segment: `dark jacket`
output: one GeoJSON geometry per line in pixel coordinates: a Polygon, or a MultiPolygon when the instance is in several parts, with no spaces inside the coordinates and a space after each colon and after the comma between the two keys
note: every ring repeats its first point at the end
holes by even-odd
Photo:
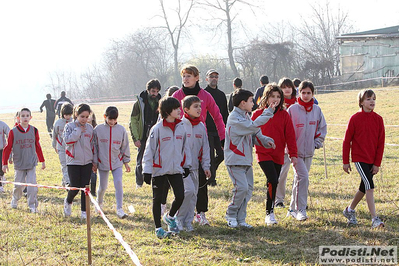
{"type": "MultiPolygon", "coordinates": [[[[225,93],[218,89],[218,88],[214,89],[208,86],[204,89],[208,92],[209,92],[214,99],[217,105],[218,106],[223,119],[224,124],[226,124],[228,116],[228,115],[227,101],[225,93]]],[[[217,130],[216,126],[212,117],[208,111],[206,121],[207,131],[210,132],[217,132],[217,130]]]]}

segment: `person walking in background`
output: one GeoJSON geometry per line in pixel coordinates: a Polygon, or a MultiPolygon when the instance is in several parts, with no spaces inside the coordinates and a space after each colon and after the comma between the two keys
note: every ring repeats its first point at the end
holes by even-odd
{"type": "Polygon", "coordinates": [[[252,148],[252,140],[254,136],[255,144],[268,148],[276,148],[273,139],[262,135],[260,127],[273,117],[273,114],[276,104],[272,103],[269,108],[264,110],[260,116],[256,120],[252,121],[248,115],[252,110],[254,104],[253,99],[253,93],[247,90],[239,89],[233,93],[233,100],[234,108],[228,119],[226,126],[226,139],[224,147],[225,157],[225,163],[231,180],[233,185],[232,194],[232,199],[226,211],[226,217],[227,225],[233,228],[237,227],[252,228],[252,226],[246,223],[247,210],[247,205],[252,196],[253,188],[253,170],[252,165],[253,161],[252,148]]]}
{"type": "Polygon", "coordinates": [[[232,99],[233,94],[235,90],[242,88],[242,80],[240,78],[236,77],[233,81],[233,89],[234,89],[232,93],[230,94],[228,102],[228,109],[229,113],[231,113],[234,107],[232,99]]]}
{"type": "Polygon", "coordinates": [[[309,173],[315,149],[321,148],[327,133],[327,126],[326,121],[320,107],[314,103],[313,95],[314,93],[314,87],[312,82],[306,80],[301,82],[299,89],[299,94],[298,103],[290,106],[288,111],[294,126],[298,155],[297,164],[294,168],[294,176],[291,199],[290,208],[287,214],[302,222],[308,218],[306,211],[309,182],[309,173]]]}
{"type": "Polygon", "coordinates": [[[172,97],[163,97],[159,103],[159,110],[162,118],[149,132],[150,136],[147,141],[143,158],[143,168],[144,180],[148,185],[152,184],[153,198],[153,215],[155,226],[155,233],[158,238],[163,238],[167,237],[172,233],[179,233],[175,218],[175,215],[182,204],[184,199],[184,190],[183,175],[187,178],[191,166],[190,153],[187,137],[184,125],[179,118],[181,117],[180,112],[180,102],[176,99],[172,97]],[[164,214],[163,220],[168,226],[168,231],[164,230],[161,225],[161,203],[165,182],[169,182],[173,190],[175,197],[169,212],[164,214]]]}
{"type": "Polygon", "coordinates": [[[73,105],[72,101],[68,98],[66,96],[66,92],[64,91],[61,92],[61,97],[55,102],[54,107],[59,118],[60,118],[60,114],[62,105],[67,102],[71,104],[72,105],[73,105]]]}
{"type": "Polygon", "coordinates": [[[255,93],[254,102],[253,110],[254,110],[258,109],[259,105],[259,103],[263,95],[263,94],[265,87],[269,82],[269,80],[267,76],[266,75],[262,75],[259,80],[261,87],[257,88],[255,93]]]}
{"type": "MultiPolygon", "coordinates": [[[[6,147],[4,148],[2,160],[2,172],[8,172],[8,160],[12,152],[15,175],[14,182],[18,182],[36,184],[36,168],[38,161],[42,163],[42,170],[46,168],[44,159],[39,139],[39,133],[36,127],[32,126],[29,124],[32,117],[31,112],[28,108],[22,108],[19,114],[19,119],[20,123],[9,132],[9,134],[6,147]]],[[[37,213],[38,202],[37,198],[38,188],[29,186],[27,188],[27,196],[28,206],[31,213],[37,213]]],[[[22,196],[24,186],[18,185],[14,185],[13,194],[12,196],[11,207],[15,209],[17,208],[18,201],[22,196]]]]}
{"type": "Polygon", "coordinates": [[[159,115],[158,108],[158,103],[161,97],[159,93],[161,89],[161,84],[157,79],[153,79],[148,81],[146,85],[146,90],[141,92],[133,106],[131,114],[129,126],[134,144],[138,149],[135,173],[136,179],[136,188],[142,187],[144,180],[142,172],[142,160],[146,143],[150,129],[156,124],[159,115]]]}
{"type": "Polygon", "coordinates": [[[48,134],[49,134],[52,139],[52,134],[53,126],[55,119],[56,114],[55,113],[55,100],[51,99],[51,94],[47,94],[46,97],[47,99],[44,101],[40,107],[40,111],[42,114],[44,106],[46,109],[46,122],[48,134]]]}
{"type": "Polygon", "coordinates": [[[268,225],[277,224],[274,213],[274,204],[276,196],[276,190],[278,186],[281,168],[284,163],[284,152],[288,146],[289,157],[295,168],[297,161],[297,148],[295,138],[295,133],[291,119],[284,107],[284,99],[283,92],[277,84],[273,83],[267,85],[266,85],[263,96],[259,104],[259,108],[254,112],[251,119],[254,120],[262,114],[264,110],[273,104],[273,103],[277,105],[274,112],[274,116],[265,124],[261,126],[262,134],[270,137],[274,140],[276,147],[275,149],[267,149],[260,145],[255,145],[255,148],[257,160],[267,179],[267,189],[266,212],[265,223],[268,225]]]}
{"type": "MultiPolygon", "coordinates": [[[[2,121],[0,121],[0,181],[5,181],[4,173],[2,169],[3,164],[2,163],[3,150],[7,143],[7,140],[9,135],[10,129],[6,123],[2,121]]],[[[2,182],[0,182],[0,193],[4,192],[4,187],[2,182]]]]}
{"type": "MultiPolygon", "coordinates": [[[[278,180],[277,189],[276,187],[275,206],[277,208],[285,208],[284,202],[286,191],[286,184],[288,173],[290,168],[291,162],[288,151],[285,150],[284,158],[284,162],[281,168],[280,174],[278,180]]],[[[288,109],[289,107],[297,102],[297,97],[296,99],[297,92],[292,81],[286,77],[280,79],[278,86],[282,90],[284,97],[284,103],[285,109],[288,109]]],[[[294,139],[294,133],[290,138],[294,139]]],[[[295,145],[296,147],[296,142],[295,145]]]]}
{"type": "Polygon", "coordinates": [[[116,203],[116,213],[118,217],[122,219],[127,217],[127,215],[123,210],[123,189],[122,182],[123,172],[122,167],[125,166],[127,172],[129,173],[131,169],[128,163],[130,162],[130,153],[128,137],[126,130],[122,125],[117,124],[117,121],[119,113],[117,108],[113,106],[109,106],[105,111],[104,116],[105,122],[96,126],[94,129],[95,140],[97,152],[97,156],[99,176],[99,187],[97,193],[97,201],[101,208],[103,208],[103,200],[108,184],[109,171],[112,172],[115,190],[116,203]]]}
{"type": "MultiPolygon", "coordinates": [[[[206,121],[210,151],[211,167],[211,176],[208,180],[208,184],[212,186],[216,186],[216,173],[219,166],[224,160],[223,145],[218,135],[217,129],[212,117],[208,111],[206,121]]],[[[227,101],[225,93],[220,90],[218,86],[219,73],[213,69],[209,69],[206,74],[206,80],[208,84],[205,90],[211,94],[219,108],[221,114],[223,119],[224,124],[226,124],[228,115],[227,101]]],[[[202,175],[201,179],[205,179],[204,176],[205,175],[203,170],[200,166],[200,170],[199,174],[202,175]]]]}
{"type": "MultiPolygon", "coordinates": [[[[92,171],[97,171],[97,156],[95,146],[93,127],[87,122],[91,111],[90,106],[86,104],[80,104],[74,108],[74,120],[66,125],[64,131],[64,140],[66,144],[67,165],[70,182],[70,187],[84,188],[89,184],[92,171]]],[[[79,190],[69,190],[67,196],[64,200],[64,216],[70,216],[72,211],[72,203],[75,197],[79,192],[79,190]]],[[[81,219],[86,219],[85,191],[81,191],[81,219]]]]}
{"type": "Polygon", "coordinates": [[[371,226],[374,228],[384,227],[384,222],[376,215],[374,196],[374,187],[373,176],[377,174],[379,170],[383,156],[384,149],[385,135],[384,123],[381,116],[374,112],[376,97],[375,93],[371,90],[366,89],[359,92],[358,97],[358,104],[361,110],[355,114],[351,116],[346,131],[343,143],[342,155],[343,161],[343,170],[349,174],[351,170],[349,159],[349,155],[351,152],[351,157],[361,178],[360,186],[353,199],[350,205],[343,210],[343,215],[348,219],[348,223],[353,225],[357,224],[355,209],[362,198],[366,195],[366,200],[372,220],[371,226]]]}
{"type": "MultiPolygon", "coordinates": [[[[180,101],[185,97],[189,95],[197,95],[201,100],[201,112],[200,121],[204,123],[206,122],[207,113],[209,112],[215,124],[219,137],[220,141],[223,141],[225,137],[225,125],[220,110],[211,94],[203,89],[199,85],[199,71],[197,67],[191,65],[187,65],[182,68],[181,72],[183,87],[173,94],[174,97],[180,101]]],[[[205,176],[200,174],[199,177],[199,188],[197,201],[195,221],[202,225],[210,225],[205,215],[208,210],[208,191],[207,180],[205,176]]]]}
{"type": "Polygon", "coordinates": [[[66,163],[66,155],[65,150],[66,146],[64,140],[63,134],[66,123],[72,122],[73,106],[69,103],[64,103],[61,108],[61,118],[58,120],[56,122],[53,129],[52,140],[52,146],[55,150],[59,157],[63,177],[62,178],[62,186],[70,186],[70,180],[68,175],[68,171],[66,163]]]}

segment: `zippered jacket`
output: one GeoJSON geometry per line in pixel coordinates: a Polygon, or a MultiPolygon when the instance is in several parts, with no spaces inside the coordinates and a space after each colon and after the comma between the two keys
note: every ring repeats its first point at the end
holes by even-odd
{"type": "Polygon", "coordinates": [[[97,152],[98,169],[104,171],[111,171],[118,168],[123,166],[124,163],[130,162],[130,151],[128,137],[126,130],[122,125],[117,124],[111,127],[106,123],[95,126],[97,127],[94,130],[95,141],[97,152]]]}
{"type": "Polygon", "coordinates": [[[6,141],[8,137],[10,130],[10,129],[6,123],[2,121],[0,121],[0,150],[4,149],[4,146],[5,148],[7,142],[6,141]]]}
{"type": "Polygon", "coordinates": [[[66,146],[66,157],[67,165],[86,165],[90,163],[97,163],[96,158],[97,158],[96,151],[94,143],[94,132],[93,128],[90,124],[86,123],[85,126],[85,132],[82,131],[80,123],[76,120],[66,124],[64,131],[64,139],[66,146]]]}
{"type": "Polygon", "coordinates": [[[191,158],[191,166],[190,170],[194,171],[199,169],[199,162],[204,170],[210,170],[210,151],[207,133],[205,125],[201,122],[196,125],[192,125],[190,121],[187,118],[183,117],[182,121],[184,124],[188,141],[189,149],[190,150],[189,155],[191,158]]]}
{"type": "Polygon", "coordinates": [[[305,158],[309,157],[313,157],[315,149],[321,148],[327,133],[327,126],[326,121],[320,107],[314,103],[311,112],[306,112],[305,108],[297,103],[290,106],[287,110],[291,118],[294,127],[297,146],[298,157],[305,158]]]}
{"type": "Polygon", "coordinates": [[[273,117],[273,109],[269,108],[264,110],[260,116],[252,122],[247,112],[235,106],[228,118],[226,128],[226,135],[224,147],[224,158],[226,166],[232,165],[251,166],[253,161],[252,149],[254,144],[263,146],[263,147],[267,148],[269,143],[274,142],[274,139],[262,135],[260,127],[273,117]]]}
{"type": "Polygon", "coordinates": [[[190,152],[185,129],[184,124],[181,122],[175,125],[174,131],[170,128],[163,125],[163,118],[158,123],[151,128],[149,137],[148,137],[143,157],[143,173],[152,174],[152,177],[155,177],[164,175],[183,174],[183,168],[191,168],[191,162],[189,154],[190,152]]]}
{"type": "Polygon", "coordinates": [[[351,116],[350,120],[349,120],[344,139],[342,152],[343,164],[349,164],[349,155],[351,150],[352,162],[361,162],[374,165],[380,167],[383,156],[385,137],[385,132],[383,118],[373,111],[369,112],[365,112],[362,110],[351,116]]]}
{"type": "MultiPolygon", "coordinates": [[[[290,158],[297,157],[297,149],[295,137],[295,133],[291,119],[289,115],[286,110],[278,110],[270,120],[265,124],[261,126],[262,134],[266,135],[272,138],[275,142],[276,148],[274,149],[266,149],[259,145],[255,145],[256,156],[258,162],[265,161],[272,161],[275,163],[282,165],[284,164],[284,153],[287,146],[290,158]]],[[[254,120],[262,113],[264,109],[257,109],[253,114],[251,119],[254,120]]]]}
{"type": "Polygon", "coordinates": [[[67,120],[63,118],[59,118],[55,123],[53,128],[52,139],[52,147],[55,149],[61,150],[65,150],[65,143],[63,139],[63,135],[64,129],[66,124],[72,121],[72,118],[68,120],[67,120]]]}
{"type": "MultiPolygon", "coordinates": [[[[202,107],[200,119],[206,125],[207,111],[211,115],[215,123],[220,140],[223,140],[225,137],[225,125],[221,114],[219,108],[211,94],[203,89],[200,89],[199,93],[196,96],[200,98],[201,102],[201,109],[202,107]]],[[[186,95],[185,95],[182,88],[172,94],[173,97],[177,99],[181,102],[186,95]]],[[[180,106],[181,112],[182,117],[184,113],[180,106]]]]}

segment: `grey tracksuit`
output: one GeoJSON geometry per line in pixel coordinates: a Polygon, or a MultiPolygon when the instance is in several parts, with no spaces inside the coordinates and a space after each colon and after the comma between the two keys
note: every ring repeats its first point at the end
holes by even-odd
{"type": "Polygon", "coordinates": [[[66,146],[66,158],[67,165],[86,165],[90,163],[97,163],[97,152],[94,148],[94,132],[93,128],[90,124],[86,123],[84,127],[85,127],[85,132],[82,131],[81,126],[77,120],[66,124],[65,128],[63,133],[66,146]]]}
{"type": "Polygon", "coordinates": [[[306,112],[305,108],[297,103],[298,104],[291,105],[287,111],[290,115],[294,126],[295,133],[298,151],[298,161],[297,165],[294,169],[294,177],[290,207],[291,210],[305,210],[307,205],[307,201],[309,182],[309,172],[315,149],[322,147],[327,131],[327,125],[322,112],[319,106],[315,104],[310,112],[306,112]]]}
{"type": "Polygon", "coordinates": [[[230,177],[233,183],[234,187],[232,191],[233,196],[232,200],[227,209],[226,214],[226,219],[236,219],[240,223],[245,222],[247,204],[252,196],[253,186],[253,172],[252,167],[253,157],[252,153],[253,141],[258,145],[269,147],[268,144],[274,142],[271,138],[265,136],[261,134],[260,126],[266,123],[269,119],[273,117],[273,108],[266,109],[256,120],[252,121],[247,112],[235,106],[228,118],[226,127],[224,151],[225,163],[230,177]]]}
{"type": "MultiPolygon", "coordinates": [[[[2,150],[3,150],[7,142],[5,141],[7,140],[10,129],[7,124],[2,121],[0,121],[0,154],[2,154],[2,150]]],[[[3,178],[4,173],[1,168],[0,170],[0,181],[1,181],[2,176],[3,178]]],[[[0,169],[2,166],[2,158],[0,158],[0,169]]],[[[2,183],[0,182],[0,187],[1,185],[2,187],[2,183]]]]}
{"type": "Polygon", "coordinates": [[[176,124],[174,133],[170,128],[163,126],[163,118],[151,128],[149,136],[146,143],[146,146],[143,158],[143,173],[149,173],[154,177],[166,175],[183,174],[183,168],[191,168],[191,162],[189,145],[186,145],[187,137],[183,123],[176,124]]]}
{"type": "Polygon", "coordinates": [[[65,143],[63,138],[63,134],[64,130],[66,124],[72,121],[72,119],[67,120],[63,118],[61,118],[56,121],[53,128],[52,139],[52,146],[53,148],[58,150],[58,154],[61,166],[61,168],[63,176],[62,181],[65,185],[65,183],[70,183],[66,162],[65,143]]]}
{"type": "Polygon", "coordinates": [[[187,141],[189,146],[191,161],[190,175],[183,179],[184,183],[184,200],[177,214],[177,218],[181,224],[186,227],[193,222],[195,207],[196,206],[199,183],[199,175],[198,171],[200,162],[203,170],[210,170],[210,153],[207,133],[205,125],[201,122],[196,125],[192,125],[190,121],[186,118],[184,116],[182,120],[187,136],[187,141]]]}
{"type": "Polygon", "coordinates": [[[97,200],[99,203],[103,203],[103,199],[108,185],[108,181],[109,171],[112,171],[114,181],[116,201],[117,201],[117,210],[122,208],[123,193],[122,180],[122,167],[124,163],[130,163],[130,153],[128,137],[126,130],[123,126],[117,124],[111,127],[106,123],[103,124],[99,125],[94,129],[95,140],[97,152],[97,157],[100,180],[97,195],[97,200]]]}

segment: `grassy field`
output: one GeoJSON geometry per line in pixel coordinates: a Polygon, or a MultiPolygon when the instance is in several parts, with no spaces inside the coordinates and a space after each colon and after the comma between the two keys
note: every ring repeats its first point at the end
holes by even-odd
{"type": "MultiPolygon", "coordinates": [[[[227,227],[224,216],[230,197],[232,185],[224,165],[218,169],[218,186],[209,188],[209,211],[207,215],[212,227],[196,227],[193,233],[184,232],[169,239],[159,240],[155,237],[151,210],[152,194],[150,186],[146,185],[136,190],[134,172],[124,175],[124,208],[127,213],[129,204],[134,206],[136,212],[123,220],[118,219],[115,213],[115,201],[113,183],[111,179],[105,199],[105,211],[110,221],[135,252],[143,265],[313,265],[318,263],[318,246],[323,245],[399,245],[399,192],[397,184],[399,146],[386,146],[381,171],[375,178],[375,195],[377,212],[387,225],[383,230],[372,230],[370,216],[364,199],[357,209],[359,225],[355,227],[347,227],[342,211],[350,202],[359,185],[360,178],[355,171],[348,175],[342,171],[341,149],[345,126],[350,116],[358,110],[356,97],[357,92],[350,91],[317,95],[318,99],[329,126],[325,147],[328,177],[326,177],[322,149],[316,151],[310,174],[308,221],[301,222],[285,217],[288,209],[275,209],[279,224],[269,228],[264,224],[265,210],[266,180],[259,166],[254,162],[255,186],[253,197],[248,206],[248,223],[255,226],[253,230],[232,229],[227,227]]],[[[21,199],[17,210],[10,208],[12,185],[6,185],[6,192],[0,195],[0,265],[87,265],[86,223],[80,220],[80,207],[76,198],[72,210],[72,217],[63,218],[63,200],[67,192],[61,190],[39,189],[38,197],[39,203],[38,214],[29,214],[25,198],[21,199]]],[[[102,219],[92,212],[92,252],[94,265],[131,265],[132,261],[102,219]]],[[[49,185],[61,185],[61,174],[58,158],[51,146],[50,138],[45,131],[44,113],[34,112],[31,124],[38,127],[47,167],[45,170],[37,169],[37,183],[49,185]]],[[[398,125],[399,108],[395,99],[399,99],[399,89],[376,89],[377,97],[376,112],[383,116],[386,125],[398,125]]],[[[399,127],[386,126],[386,143],[399,144],[399,127]]],[[[120,111],[120,123],[127,127],[132,104],[116,104],[120,111]]],[[[285,203],[289,204],[293,170],[290,170],[285,203]]],[[[107,105],[92,105],[94,111],[99,118],[107,105]]],[[[0,114],[0,120],[13,125],[12,114],[0,114]]],[[[136,151],[131,142],[132,160],[130,164],[134,170],[136,151]]],[[[6,174],[7,180],[13,180],[14,169],[10,166],[10,172],[6,174]]],[[[170,193],[169,204],[172,198],[170,193]]]]}

